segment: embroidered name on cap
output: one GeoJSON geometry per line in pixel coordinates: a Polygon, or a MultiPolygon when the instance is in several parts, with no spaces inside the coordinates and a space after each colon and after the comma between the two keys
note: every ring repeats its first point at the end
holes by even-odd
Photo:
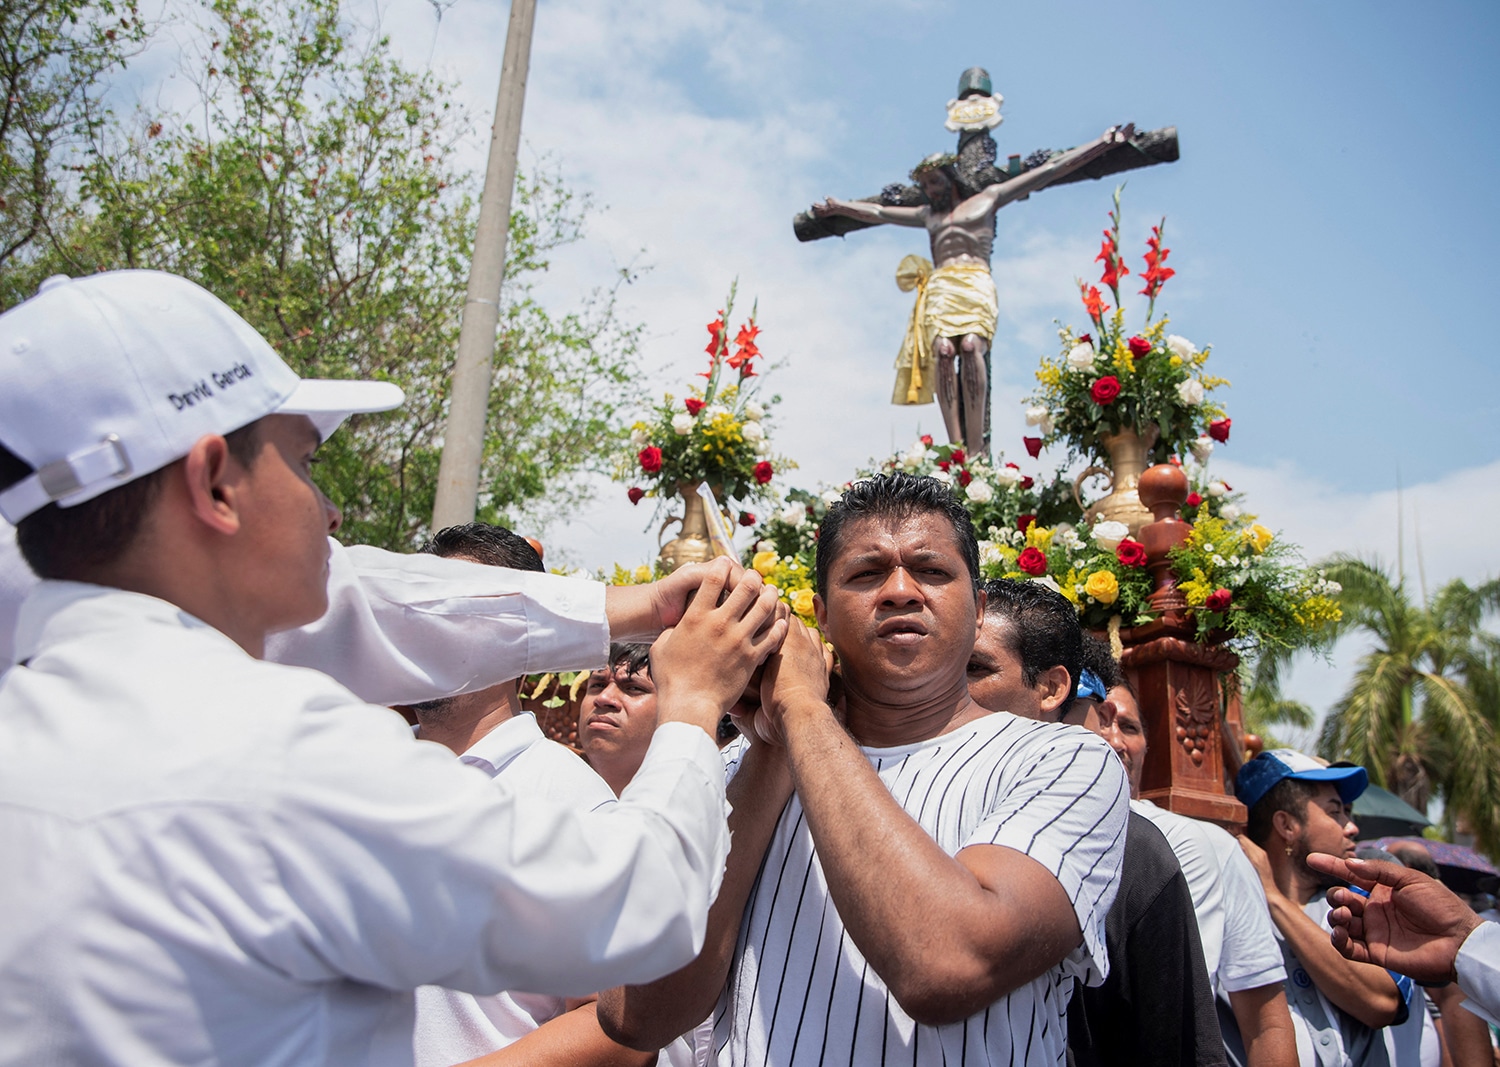
{"type": "MultiPolygon", "coordinates": [[[[206,380],[201,380],[194,387],[182,393],[170,393],[166,396],[176,410],[180,411],[193,406],[200,401],[212,398],[215,392],[206,380]]],[[[254,376],[252,370],[242,362],[238,362],[232,367],[222,372],[214,371],[210,376],[215,386],[221,389],[227,389],[238,381],[254,376]]]]}

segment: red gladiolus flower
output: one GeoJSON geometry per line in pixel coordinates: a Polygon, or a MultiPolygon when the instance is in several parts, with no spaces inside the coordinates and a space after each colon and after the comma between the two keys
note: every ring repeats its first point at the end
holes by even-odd
{"type": "Polygon", "coordinates": [[[1231,418],[1226,417],[1210,421],[1207,434],[1214,440],[1221,443],[1225,443],[1229,440],[1232,422],[1231,418]]]}
{"type": "Polygon", "coordinates": [[[696,417],[705,405],[705,401],[697,398],[690,397],[685,399],[684,404],[689,414],[696,417]]]}
{"type": "Polygon", "coordinates": [[[1045,575],[1047,571],[1047,560],[1045,554],[1034,546],[1029,546],[1021,552],[1017,560],[1017,567],[1025,573],[1037,577],[1045,575]]]}
{"type": "Polygon", "coordinates": [[[1111,375],[1102,377],[1094,382],[1090,390],[1092,399],[1101,406],[1108,405],[1118,398],[1121,390],[1119,381],[1116,376],[1111,375]]]}
{"type": "Polygon", "coordinates": [[[1038,458],[1043,445],[1043,439],[1039,437],[1023,437],[1023,442],[1030,457],[1034,459],[1038,458]]]}
{"type": "Polygon", "coordinates": [[[739,516],[738,521],[741,526],[746,527],[750,527],[755,525],[757,520],[753,513],[742,511],[739,516]]]}
{"type": "Polygon", "coordinates": [[[1032,514],[1023,514],[1018,516],[1016,525],[1018,530],[1024,533],[1036,522],[1036,515],[1032,514]]]}
{"type": "Polygon", "coordinates": [[[959,473],[958,480],[959,487],[967,487],[972,480],[973,476],[968,470],[963,470],[959,473]]]}
{"type": "Polygon", "coordinates": [[[1133,358],[1139,359],[1148,354],[1152,349],[1151,342],[1140,336],[1132,336],[1127,343],[1133,358]]]}
{"type": "Polygon", "coordinates": [[[1203,500],[1202,495],[1196,492],[1192,492],[1187,497],[1185,503],[1187,507],[1196,508],[1202,504],[1203,500]]]}
{"type": "Polygon", "coordinates": [[[924,446],[929,448],[933,446],[934,440],[931,434],[927,435],[922,435],[919,439],[924,446]]]}
{"type": "Polygon", "coordinates": [[[627,495],[633,505],[638,505],[640,501],[645,495],[645,491],[638,487],[632,487],[628,489],[627,495]]]}
{"type": "Polygon", "coordinates": [[[952,463],[961,465],[965,463],[966,456],[962,449],[953,449],[950,454],[949,459],[952,463]]]}
{"type": "Polygon", "coordinates": [[[1030,476],[1024,476],[1019,483],[1019,487],[1024,490],[1028,490],[1032,488],[1034,484],[1034,479],[1030,476]]]}
{"type": "Polygon", "coordinates": [[[658,473],[662,468],[662,450],[656,446],[649,446],[638,452],[638,459],[643,471],[647,473],[658,473]]]}
{"type": "Polygon", "coordinates": [[[1171,250],[1162,246],[1162,223],[1152,228],[1152,237],[1147,240],[1148,250],[1144,257],[1148,268],[1142,277],[1147,283],[1146,287],[1140,291],[1142,295],[1146,295],[1154,301],[1165,282],[1175,275],[1175,270],[1164,265],[1171,250]]]}
{"type": "MultiPolygon", "coordinates": [[[[1080,286],[1084,306],[1089,317],[1097,322],[1102,322],[1104,314],[1110,310],[1109,306],[1102,301],[1101,291],[1095,286],[1080,286]]],[[[1077,339],[1081,344],[1092,340],[1089,335],[1083,335],[1077,339]]]]}
{"type": "Polygon", "coordinates": [[[1134,540],[1127,538],[1121,541],[1116,549],[1117,558],[1122,565],[1130,567],[1145,567],[1147,560],[1146,550],[1142,544],[1134,540]]]}
{"type": "Polygon", "coordinates": [[[1120,256],[1113,235],[1110,231],[1104,231],[1104,240],[1099,254],[1096,258],[1096,262],[1103,260],[1105,265],[1100,283],[1112,287],[1117,285],[1120,278],[1130,273],[1129,269],[1124,263],[1120,256]]]}
{"type": "Polygon", "coordinates": [[[751,322],[740,328],[735,339],[737,350],[727,361],[730,367],[740,369],[741,377],[754,376],[749,363],[760,354],[755,339],[760,331],[758,326],[751,322]]]}
{"type": "Polygon", "coordinates": [[[715,321],[706,326],[711,336],[711,340],[705,350],[710,356],[717,356],[720,352],[724,342],[726,333],[726,325],[723,319],[723,311],[719,310],[715,321]]]}
{"type": "Polygon", "coordinates": [[[1205,601],[1205,609],[1210,612],[1220,613],[1228,610],[1232,601],[1232,593],[1229,589],[1221,587],[1208,595],[1205,601]]]}
{"type": "Polygon", "coordinates": [[[768,461],[762,461],[757,463],[753,469],[753,477],[758,484],[766,484],[771,480],[774,474],[774,470],[772,464],[768,461]]]}

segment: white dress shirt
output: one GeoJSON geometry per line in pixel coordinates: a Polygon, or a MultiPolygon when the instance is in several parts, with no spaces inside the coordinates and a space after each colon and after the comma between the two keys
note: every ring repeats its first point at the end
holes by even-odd
{"type": "Polygon", "coordinates": [[[1486,921],[1471,933],[1460,948],[1456,962],[1457,984],[1468,999],[1464,1006],[1484,1018],[1493,1025],[1500,1026],[1500,923],[1486,921]]]}
{"type": "MultiPolygon", "coordinates": [[[[585,815],[523,796],[462,766],[438,746],[414,743],[399,716],[363,703],[323,674],[256,661],[218,631],[160,599],[90,585],[46,581],[23,604],[17,630],[18,665],[0,681],[0,999],[0,1063],[411,1064],[412,988],[432,983],[484,994],[511,987],[568,996],[654,979],[687,963],[699,951],[728,846],[721,758],[704,731],[677,723],[660,727],[638,775],[619,803],[585,815]]],[[[597,616],[580,645],[603,639],[597,616]]],[[[545,653],[532,640],[526,662],[545,653]]]]}

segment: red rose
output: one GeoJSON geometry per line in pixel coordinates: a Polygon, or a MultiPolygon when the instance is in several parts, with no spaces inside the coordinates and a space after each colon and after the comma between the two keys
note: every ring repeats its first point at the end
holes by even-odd
{"type": "Polygon", "coordinates": [[[960,472],[958,479],[959,487],[967,487],[972,480],[973,476],[967,469],[960,472]]]}
{"type": "Polygon", "coordinates": [[[1039,437],[1023,437],[1023,442],[1028,453],[1031,458],[1038,458],[1043,445],[1043,440],[1039,437]]]}
{"type": "Polygon", "coordinates": [[[1017,567],[1025,573],[1037,577],[1047,574],[1047,559],[1043,552],[1033,546],[1029,546],[1021,552],[1017,560],[1017,567]]]}
{"type": "Polygon", "coordinates": [[[632,487],[628,490],[627,495],[633,505],[637,505],[645,495],[645,491],[638,487],[632,487]]]}
{"type": "Polygon", "coordinates": [[[658,473],[662,468],[662,453],[660,448],[656,446],[649,446],[638,452],[638,457],[642,470],[647,473],[658,473]]]}
{"type": "Polygon", "coordinates": [[[1209,422],[1208,435],[1214,440],[1221,443],[1225,443],[1229,440],[1232,420],[1229,416],[1209,422]]]}
{"type": "Polygon", "coordinates": [[[1205,601],[1205,609],[1210,612],[1221,613],[1229,609],[1232,599],[1232,593],[1229,589],[1220,587],[1208,595],[1205,601]]]}
{"type": "Polygon", "coordinates": [[[945,472],[950,469],[951,465],[950,461],[941,461],[937,463],[937,468],[945,472]]]}
{"type": "Polygon", "coordinates": [[[1026,532],[1031,525],[1035,524],[1036,520],[1036,515],[1032,514],[1023,514],[1018,516],[1016,524],[1017,529],[1022,532],[1026,532]]]}
{"type": "Polygon", "coordinates": [[[768,461],[762,461],[757,463],[753,469],[753,477],[758,484],[766,484],[771,480],[774,474],[774,470],[772,464],[768,461]]]}
{"type": "Polygon", "coordinates": [[[1147,560],[1146,551],[1141,543],[1126,537],[1119,544],[1116,549],[1117,558],[1122,565],[1129,567],[1145,567],[1147,560]]]}
{"type": "Polygon", "coordinates": [[[934,442],[933,436],[929,434],[927,435],[923,435],[919,438],[924,447],[932,447],[934,442]]]}
{"type": "Polygon", "coordinates": [[[741,526],[748,527],[754,526],[756,522],[756,516],[752,513],[742,511],[739,516],[738,521],[741,526]]]}
{"type": "Polygon", "coordinates": [[[953,449],[949,455],[949,459],[952,463],[961,465],[965,463],[966,456],[962,449],[953,449]]]}
{"type": "Polygon", "coordinates": [[[1019,483],[1019,487],[1024,490],[1028,490],[1032,488],[1034,484],[1034,479],[1030,476],[1023,476],[1019,483]]]}
{"type": "Polygon", "coordinates": [[[1198,492],[1193,492],[1188,495],[1185,502],[1188,507],[1196,508],[1202,504],[1203,498],[1198,492]]]}
{"type": "Polygon", "coordinates": [[[1111,375],[1102,377],[1095,381],[1091,388],[1091,397],[1098,404],[1102,406],[1112,403],[1120,395],[1120,383],[1116,376],[1111,375]]]}
{"type": "Polygon", "coordinates": [[[1091,344],[1092,342],[1091,335],[1087,333],[1078,336],[1075,343],[1082,344],[1091,344]]]}
{"type": "Polygon", "coordinates": [[[684,400],[686,411],[696,417],[705,405],[705,401],[697,398],[689,397],[684,400]]]}
{"type": "Polygon", "coordinates": [[[1152,344],[1146,339],[1140,336],[1133,336],[1127,342],[1129,350],[1134,358],[1138,359],[1150,353],[1152,349],[1152,344]]]}

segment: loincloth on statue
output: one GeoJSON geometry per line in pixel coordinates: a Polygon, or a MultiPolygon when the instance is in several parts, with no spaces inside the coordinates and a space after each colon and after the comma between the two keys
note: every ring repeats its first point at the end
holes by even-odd
{"type": "Polygon", "coordinates": [[[896,364],[897,376],[892,400],[893,404],[924,404],[932,402],[936,367],[934,344],[939,337],[961,337],[972,333],[992,340],[998,315],[997,293],[988,266],[963,262],[933,269],[928,259],[908,254],[899,265],[896,280],[902,291],[918,293],[896,364]]]}

